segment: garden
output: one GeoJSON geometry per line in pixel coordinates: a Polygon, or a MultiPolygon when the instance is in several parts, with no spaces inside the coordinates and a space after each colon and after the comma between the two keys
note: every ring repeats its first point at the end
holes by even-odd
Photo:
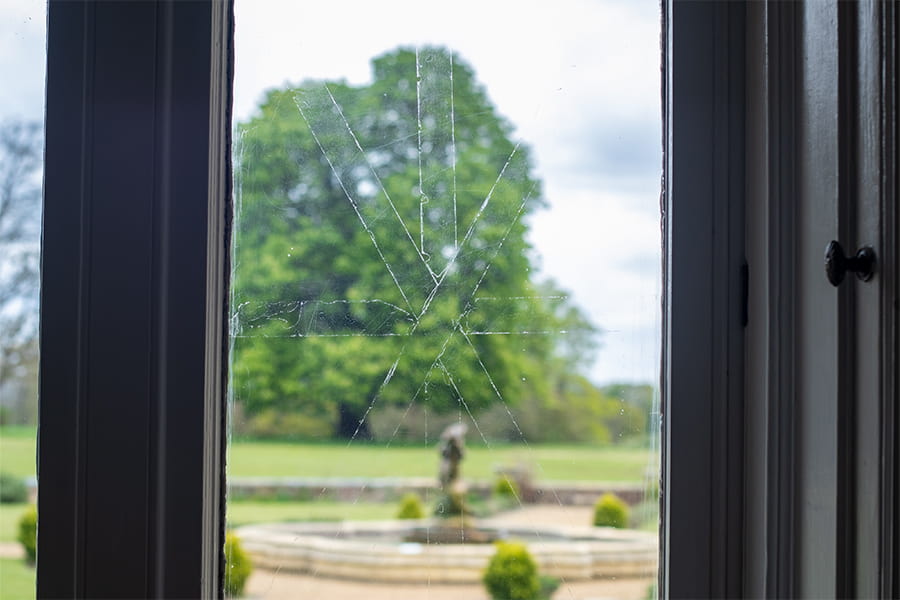
{"type": "MultiPolygon", "coordinates": [[[[402,517],[429,518],[441,490],[435,482],[440,457],[433,443],[427,447],[406,445],[387,447],[371,443],[308,443],[238,439],[228,449],[229,476],[236,485],[242,483],[241,494],[233,493],[226,510],[229,531],[263,523],[322,524],[352,522],[382,522],[402,517]],[[417,492],[402,492],[422,482],[429,482],[417,492]],[[366,485],[380,491],[368,493],[361,491],[366,485]],[[342,497],[336,497],[343,485],[349,491],[342,497]]],[[[467,447],[463,470],[474,505],[481,514],[528,515],[528,510],[549,511],[577,520],[606,519],[595,524],[656,530],[656,515],[654,502],[635,501],[631,506],[606,496],[595,508],[580,500],[581,506],[562,506],[558,500],[542,504],[521,504],[521,492],[509,478],[498,476],[498,468],[529,465],[537,487],[548,481],[547,489],[587,490],[590,494],[601,488],[637,491],[635,497],[642,501],[655,462],[650,451],[643,447],[509,444],[489,447],[473,444],[467,447]]],[[[25,427],[0,427],[0,472],[4,473],[0,488],[4,502],[0,504],[0,600],[33,597],[34,571],[20,549],[20,523],[30,509],[29,486],[34,480],[35,429],[25,427]]],[[[261,568],[246,583],[258,587],[272,577],[261,568]]],[[[516,555],[515,541],[509,541],[502,551],[516,555]]],[[[543,577],[538,587],[546,592],[552,578],[543,577]]],[[[234,546],[241,542],[232,539],[229,554],[235,556],[234,546]]]]}
{"type": "MultiPolygon", "coordinates": [[[[490,597],[495,600],[544,600],[562,586],[573,596],[643,597],[656,569],[657,473],[655,389],[646,384],[597,385],[591,367],[605,334],[571,294],[543,271],[531,238],[532,217],[547,206],[533,150],[494,105],[473,67],[448,47],[395,48],[371,59],[372,80],[361,85],[341,79],[300,82],[265,91],[253,113],[235,124],[235,220],[231,298],[226,586],[229,596],[295,597],[306,586],[333,600],[359,597],[361,579],[374,600],[378,586],[396,585],[385,598],[417,598],[426,584],[431,598],[490,597]]],[[[27,419],[0,413],[0,600],[29,597],[33,592],[35,427],[8,425],[34,421],[36,394],[24,394],[30,401],[27,419]]]]}

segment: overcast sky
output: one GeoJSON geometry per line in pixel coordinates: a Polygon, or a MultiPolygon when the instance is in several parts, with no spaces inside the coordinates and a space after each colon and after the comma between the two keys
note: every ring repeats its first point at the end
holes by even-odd
{"type": "MultiPolygon", "coordinates": [[[[292,0],[236,0],[236,50],[235,119],[242,120],[251,115],[264,90],[309,78],[346,79],[353,84],[370,81],[370,58],[402,45],[435,44],[449,46],[472,67],[497,108],[515,127],[515,137],[531,146],[549,207],[533,215],[531,239],[540,257],[541,272],[554,278],[605,333],[590,377],[597,382],[656,381],[659,361],[660,293],[659,189],[661,168],[659,13],[657,0],[537,1],[455,0],[443,6],[418,0],[345,3],[292,0]]],[[[0,12],[0,120],[13,117],[40,118],[43,113],[45,42],[45,12],[43,0],[2,0],[0,12]]]]}

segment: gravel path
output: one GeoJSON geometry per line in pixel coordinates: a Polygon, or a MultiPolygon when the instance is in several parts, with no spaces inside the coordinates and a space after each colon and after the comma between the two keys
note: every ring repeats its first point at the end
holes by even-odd
{"type": "Polygon", "coordinates": [[[17,542],[0,542],[0,558],[13,558],[18,559],[24,557],[24,551],[21,545],[17,542]]]}
{"type": "MultiPolygon", "coordinates": [[[[309,600],[489,600],[482,585],[403,585],[318,578],[308,575],[256,569],[248,582],[246,593],[248,598],[256,600],[293,600],[301,598],[309,600]]],[[[649,579],[630,579],[626,580],[599,580],[564,583],[554,596],[554,600],[640,600],[646,597],[648,589],[653,582],[649,579]]],[[[492,522],[514,524],[537,523],[573,526],[581,526],[591,523],[592,507],[538,505],[530,506],[498,515],[492,518],[492,522]]]]}
{"type": "MultiPolygon", "coordinates": [[[[256,570],[249,580],[246,592],[247,599],[286,600],[403,600],[490,600],[481,585],[403,585],[323,579],[302,575],[256,570]]],[[[645,598],[652,581],[632,579],[603,581],[579,582],[562,585],[554,596],[554,600],[639,600],[645,598]]]]}

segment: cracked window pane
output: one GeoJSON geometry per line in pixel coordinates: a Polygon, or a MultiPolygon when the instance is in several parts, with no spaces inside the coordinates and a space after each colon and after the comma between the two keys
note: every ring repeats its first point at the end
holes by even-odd
{"type": "Polygon", "coordinates": [[[46,3],[30,0],[17,0],[0,4],[0,81],[5,82],[0,87],[0,598],[33,599],[36,594],[36,573],[35,569],[37,516],[36,441],[38,411],[39,309],[41,261],[45,72],[46,58],[46,3]]]}
{"type": "Polygon", "coordinates": [[[555,6],[455,4],[447,15],[404,1],[369,7],[236,3],[235,214],[232,297],[228,527],[236,534],[227,545],[229,594],[271,598],[356,598],[363,594],[388,598],[589,597],[644,598],[655,592],[658,516],[659,186],[661,141],[657,4],[563,2],[555,6]]]}

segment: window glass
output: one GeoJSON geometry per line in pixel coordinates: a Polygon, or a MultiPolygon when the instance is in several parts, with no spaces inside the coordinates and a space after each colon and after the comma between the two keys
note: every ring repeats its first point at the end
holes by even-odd
{"type": "Polygon", "coordinates": [[[236,2],[235,123],[235,207],[230,421],[227,580],[229,593],[272,598],[356,598],[363,594],[396,598],[571,597],[645,598],[655,593],[658,516],[658,378],[660,323],[659,191],[661,166],[658,2],[453,3],[440,10],[417,3],[258,3],[236,2]]]}
{"type": "Polygon", "coordinates": [[[38,318],[43,148],[44,82],[46,54],[46,9],[44,1],[12,0],[0,5],[0,81],[5,82],[0,87],[0,600],[34,598],[35,592],[34,554],[35,550],[36,513],[33,508],[36,495],[35,441],[37,418],[38,318]]]}

